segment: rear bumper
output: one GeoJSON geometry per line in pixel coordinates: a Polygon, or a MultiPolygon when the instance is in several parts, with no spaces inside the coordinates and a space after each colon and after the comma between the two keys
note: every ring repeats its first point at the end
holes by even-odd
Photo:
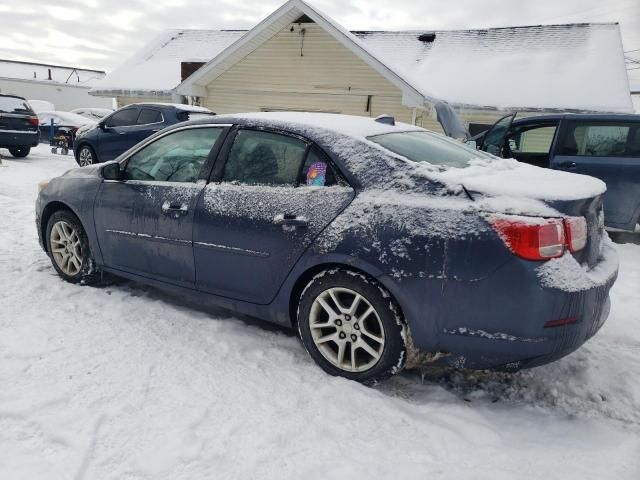
{"type": "Polygon", "coordinates": [[[39,142],[39,131],[30,131],[8,130],[0,130],[0,147],[6,148],[9,147],[30,147],[37,146],[39,142]]]}
{"type": "MultiPolygon", "coordinates": [[[[513,370],[532,367],[552,362],[576,350],[597,332],[607,319],[610,309],[609,292],[617,277],[618,269],[617,252],[606,237],[600,262],[590,271],[578,265],[568,276],[560,269],[555,279],[540,274],[540,263],[516,260],[498,270],[494,274],[479,282],[448,281],[442,289],[443,308],[439,309],[437,350],[443,353],[433,364],[475,369],[487,368],[513,370]],[[551,326],[546,323],[564,320],[571,322],[558,326],[551,326]]],[[[414,336],[413,341],[419,350],[426,339],[414,336]]]]}

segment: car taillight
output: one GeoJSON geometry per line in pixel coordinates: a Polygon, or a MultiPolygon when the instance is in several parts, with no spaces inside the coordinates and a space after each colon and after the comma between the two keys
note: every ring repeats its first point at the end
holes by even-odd
{"type": "Polygon", "coordinates": [[[28,118],[30,124],[35,126],[39,126],[39,118],[36,116],[32,116],[28,118]]]}
{"type": "Polygon", "coordinates": [[[525,259],[532,260],[545,260],[562,256],[565,246],[565,230],[561,219],[553,218],[549,219],[503,215],[493,215],[489,220],[493,227],[512,252],[525,259]]]}
{"type": "Polygon", "coordinates": [[[588,233],[586,219],[583,217],[569,217],[564,219],[565,227],[566,229],[567,243],[571,252],[576,252],[581,250],[586,246],[588,233]]]}
{"type": "Polygon", "coordinates": [[[567,246],[572,253],[582,250],[586,245],[588,236],[587,223],[585,217],[549,218],[526,217],[506,215],[492,215],[488,220],[508,247],[517,255],[528,260],[545,260],[562,256],[567,246]]]}

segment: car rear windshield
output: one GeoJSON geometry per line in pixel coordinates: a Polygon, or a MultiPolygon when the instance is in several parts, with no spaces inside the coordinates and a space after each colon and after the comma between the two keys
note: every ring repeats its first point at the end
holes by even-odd
{"type": "Polygon", "coordinates": [[[33,114],[32,110],[28,103],[24,100],[19,98],[13,97],[0,96],[0,113],[27,114],[33,114]]]}
{"type": "Polygon", "coordinates": [[[367,139],[380,145],[385,148],[410,160],[417,162],[426,162],[431,164],[455,167],[466,167],[469,160],[480,157],[488,157],[488,155],[450,139],[433,133],[422,131],[391,133],[366,137],[367,139]]]}

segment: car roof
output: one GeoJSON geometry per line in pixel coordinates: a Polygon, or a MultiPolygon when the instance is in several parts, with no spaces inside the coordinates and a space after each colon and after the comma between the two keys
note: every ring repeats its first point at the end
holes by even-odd
{"type": "Polygon", "coordinates": [[[423,128],[408,124],[398,122],[393,125],[377,121],[373,118],[357,116],[327,113],[307,112],[251,112],[217,116],[196,120],[188,123],[230,123],[242,125],[270,127],[308,136],[314,131],[319,132],[330,132],[339,136],[361,139],[370,136],[391,133],[395,133],[411,131],[425,131],[423,128]]]}
{"type": "Polygon", "coordinates": [[[564,119],[570,120],[601,121],[633,121],[640,122],[640,115],[631,114],[609,113],[566,113],[562,114],[551,114],[531,116],[516,118],[513,123],[516,124],[534,122],[556,121],[564,119]]]}
{"type": "Polygon", "coordinates": [[[139,103],[135,103],[129,104],[120,108],[133,107],[151,107],[173,109],[188,111],[196,113],[212,113],[209,109],[202,107],[195,106],[184,104],[165,103],[159,102],[143,102],[139,103]]]}

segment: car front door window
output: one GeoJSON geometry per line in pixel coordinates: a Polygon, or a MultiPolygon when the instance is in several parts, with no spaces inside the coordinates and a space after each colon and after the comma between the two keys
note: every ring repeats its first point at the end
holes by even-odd
{"type": "Polygon", "coordinates": [[[176,182],[195,182],[213,146],[221,133],[222,129],[218,128],[194,128],[186,130],[181,130],[162,137],[140,150],[129,158],[124,173],[124,180],[176,182]]]}

